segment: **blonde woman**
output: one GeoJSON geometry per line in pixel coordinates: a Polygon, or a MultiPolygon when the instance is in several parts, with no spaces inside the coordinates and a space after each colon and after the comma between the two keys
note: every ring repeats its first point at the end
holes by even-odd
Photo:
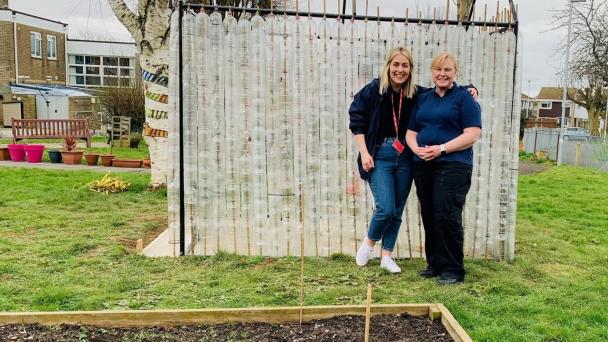
{"type": "Polygon", "coordinates": [[[458,70],[458,64],[454,56],[448,53],[441,53],[433,59],[431,66],[432,80],[435,85],[434,89],[421,95],[413,109],[406,137],[408,145],[415,155],[413,163],[414,179],[421,208],[421,214],[425,231],[425,250],[427,262],[427,268],[421,271],[420,275],[427,278],[439,276],[437,283],[441,285],[456,284],[463,282],[465,277],[463,243],[464,237],[462,222],[462,213],[465,199],[470,187],[473,161],[472,145],[479,139],[481,128],[481,110],[479,104],[457,85],[455,81],[458,70]]]}
{"type": "MultiPolygon", "coordinates": [[[[411,113],[418,94],[428,90],[415,85],[413,72],[414,64],[411,53],[404,47],[396,47],[389,52],[378,79],[374,79],[357,93],[349,109],[350,122],[349,126],[353,134],[360,153],[358,163],[361,178],[369,182],[375,203],[375,211],[370,223],[367,233],[356,255],[356,264],[364,267],[371,257],[376,243],[382,239],[381,267],[392,273],[400,273],[401,270],[392,257],[392,253],[402,220],[402,215],[412,182],[412,152],[405,143],[405,136],[411,113]]],[[[476,94],[476,90],[471,88],[471,92],[476,94]]]]}

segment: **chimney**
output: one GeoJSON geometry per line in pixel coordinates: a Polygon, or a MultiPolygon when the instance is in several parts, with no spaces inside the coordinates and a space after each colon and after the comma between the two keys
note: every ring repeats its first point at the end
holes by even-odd
{"type": "Polygon", "coordinates": [[[8,9],[9,7],[9,0],[0,0],[0,9],[8,9]]]}

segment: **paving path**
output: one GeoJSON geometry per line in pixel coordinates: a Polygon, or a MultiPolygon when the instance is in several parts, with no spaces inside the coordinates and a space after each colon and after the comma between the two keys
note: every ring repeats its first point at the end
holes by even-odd
{"type": "Polygon", "coordinates": [[[40,163],[15,162],[11,161],[0,161],[0,167],[34,168],[44,169],[51,170],[64,170],[73,171],[80,170],[85,171],[102,172],[104,173],[111,172],[115,173],[122,172],[150,173],[150,169],[140,168],[130,168],[108,167],[100,166],[74,165],[68,165],[61,163],[56,164],[44,162],[40,163]]]}

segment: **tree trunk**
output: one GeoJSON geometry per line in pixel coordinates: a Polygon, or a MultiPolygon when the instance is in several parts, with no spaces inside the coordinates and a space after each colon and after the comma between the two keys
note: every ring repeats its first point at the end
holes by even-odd
{"type": "MultiPolygon", "coordinates": [[[[471,5],[473,4],[473,0],[458,0],[457,4],[458,18],[459,21],[465,21],[469,19],[468,17],[470,12],[471,5]]],[[[470,19],[473,20],[473,18],[470,19]]]]}
{"type": "MultiPolygon", "coordinates": [[[[151,188],[157,188],[166,185],[167,170],[168,116],[168,41],[170,29],[170,17],[173,10],[172,0],[138,0],[138,9],[137,14],[130,10],[123,0],[108,0],[114,13],[120,21],[132,35],[139,52],[139,58],[146,97],[145,101],[146,119],[143,135],[149,149],[151,164],[151,188]]],[[[294,6],[292,1],[275,0],[275,8],[280,11],[286,3],[290,9],[294,6]]],[[[267,7],[270,1],[247,2],[246,6],[256,7],[254,6],[267,7]]],[[[212,1],[204,1],[196,0],[192,3],[209,3],[212,1]]],[[[222,5],[222,0],[217,2],[222,5]]],[[[229,5],[229,1],[223,4],[229,5]]]]}
{"type": "Polygon", "coordinates": [[[149,149],[151,164],[151,176],[150,187],[155,188],[166,185],[167,163],[167,143],[168,111],[167,98],[168,90],[167,86],[168,74],[168,47],[167,43],[169,31],[169,20],[172,9],[171,0],[139,0],[137,14],[131,11],[123,0],[109,0],[109,4],[117,17],[132,35],[139,52],[139,62],[142,70],[143,88],[146,95],[145,103],[146,119],[143,135],[149,149]]]}

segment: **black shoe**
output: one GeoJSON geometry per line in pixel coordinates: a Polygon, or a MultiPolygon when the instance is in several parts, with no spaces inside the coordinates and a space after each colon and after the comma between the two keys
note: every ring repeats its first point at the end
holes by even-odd
{"type": "Polygon", "coordinates": [[[463,283],[464,280],[462,279],[450,277],[442,276],[436,281],[438,285],[455,285],[463,283]]]}
{"type": "Polygon", "coordinates": [[[438,276],[439,274],[435,272],[431,269],[428,267],[420,271],[419,275],[424,278],[432,278],[438,276]]]}

